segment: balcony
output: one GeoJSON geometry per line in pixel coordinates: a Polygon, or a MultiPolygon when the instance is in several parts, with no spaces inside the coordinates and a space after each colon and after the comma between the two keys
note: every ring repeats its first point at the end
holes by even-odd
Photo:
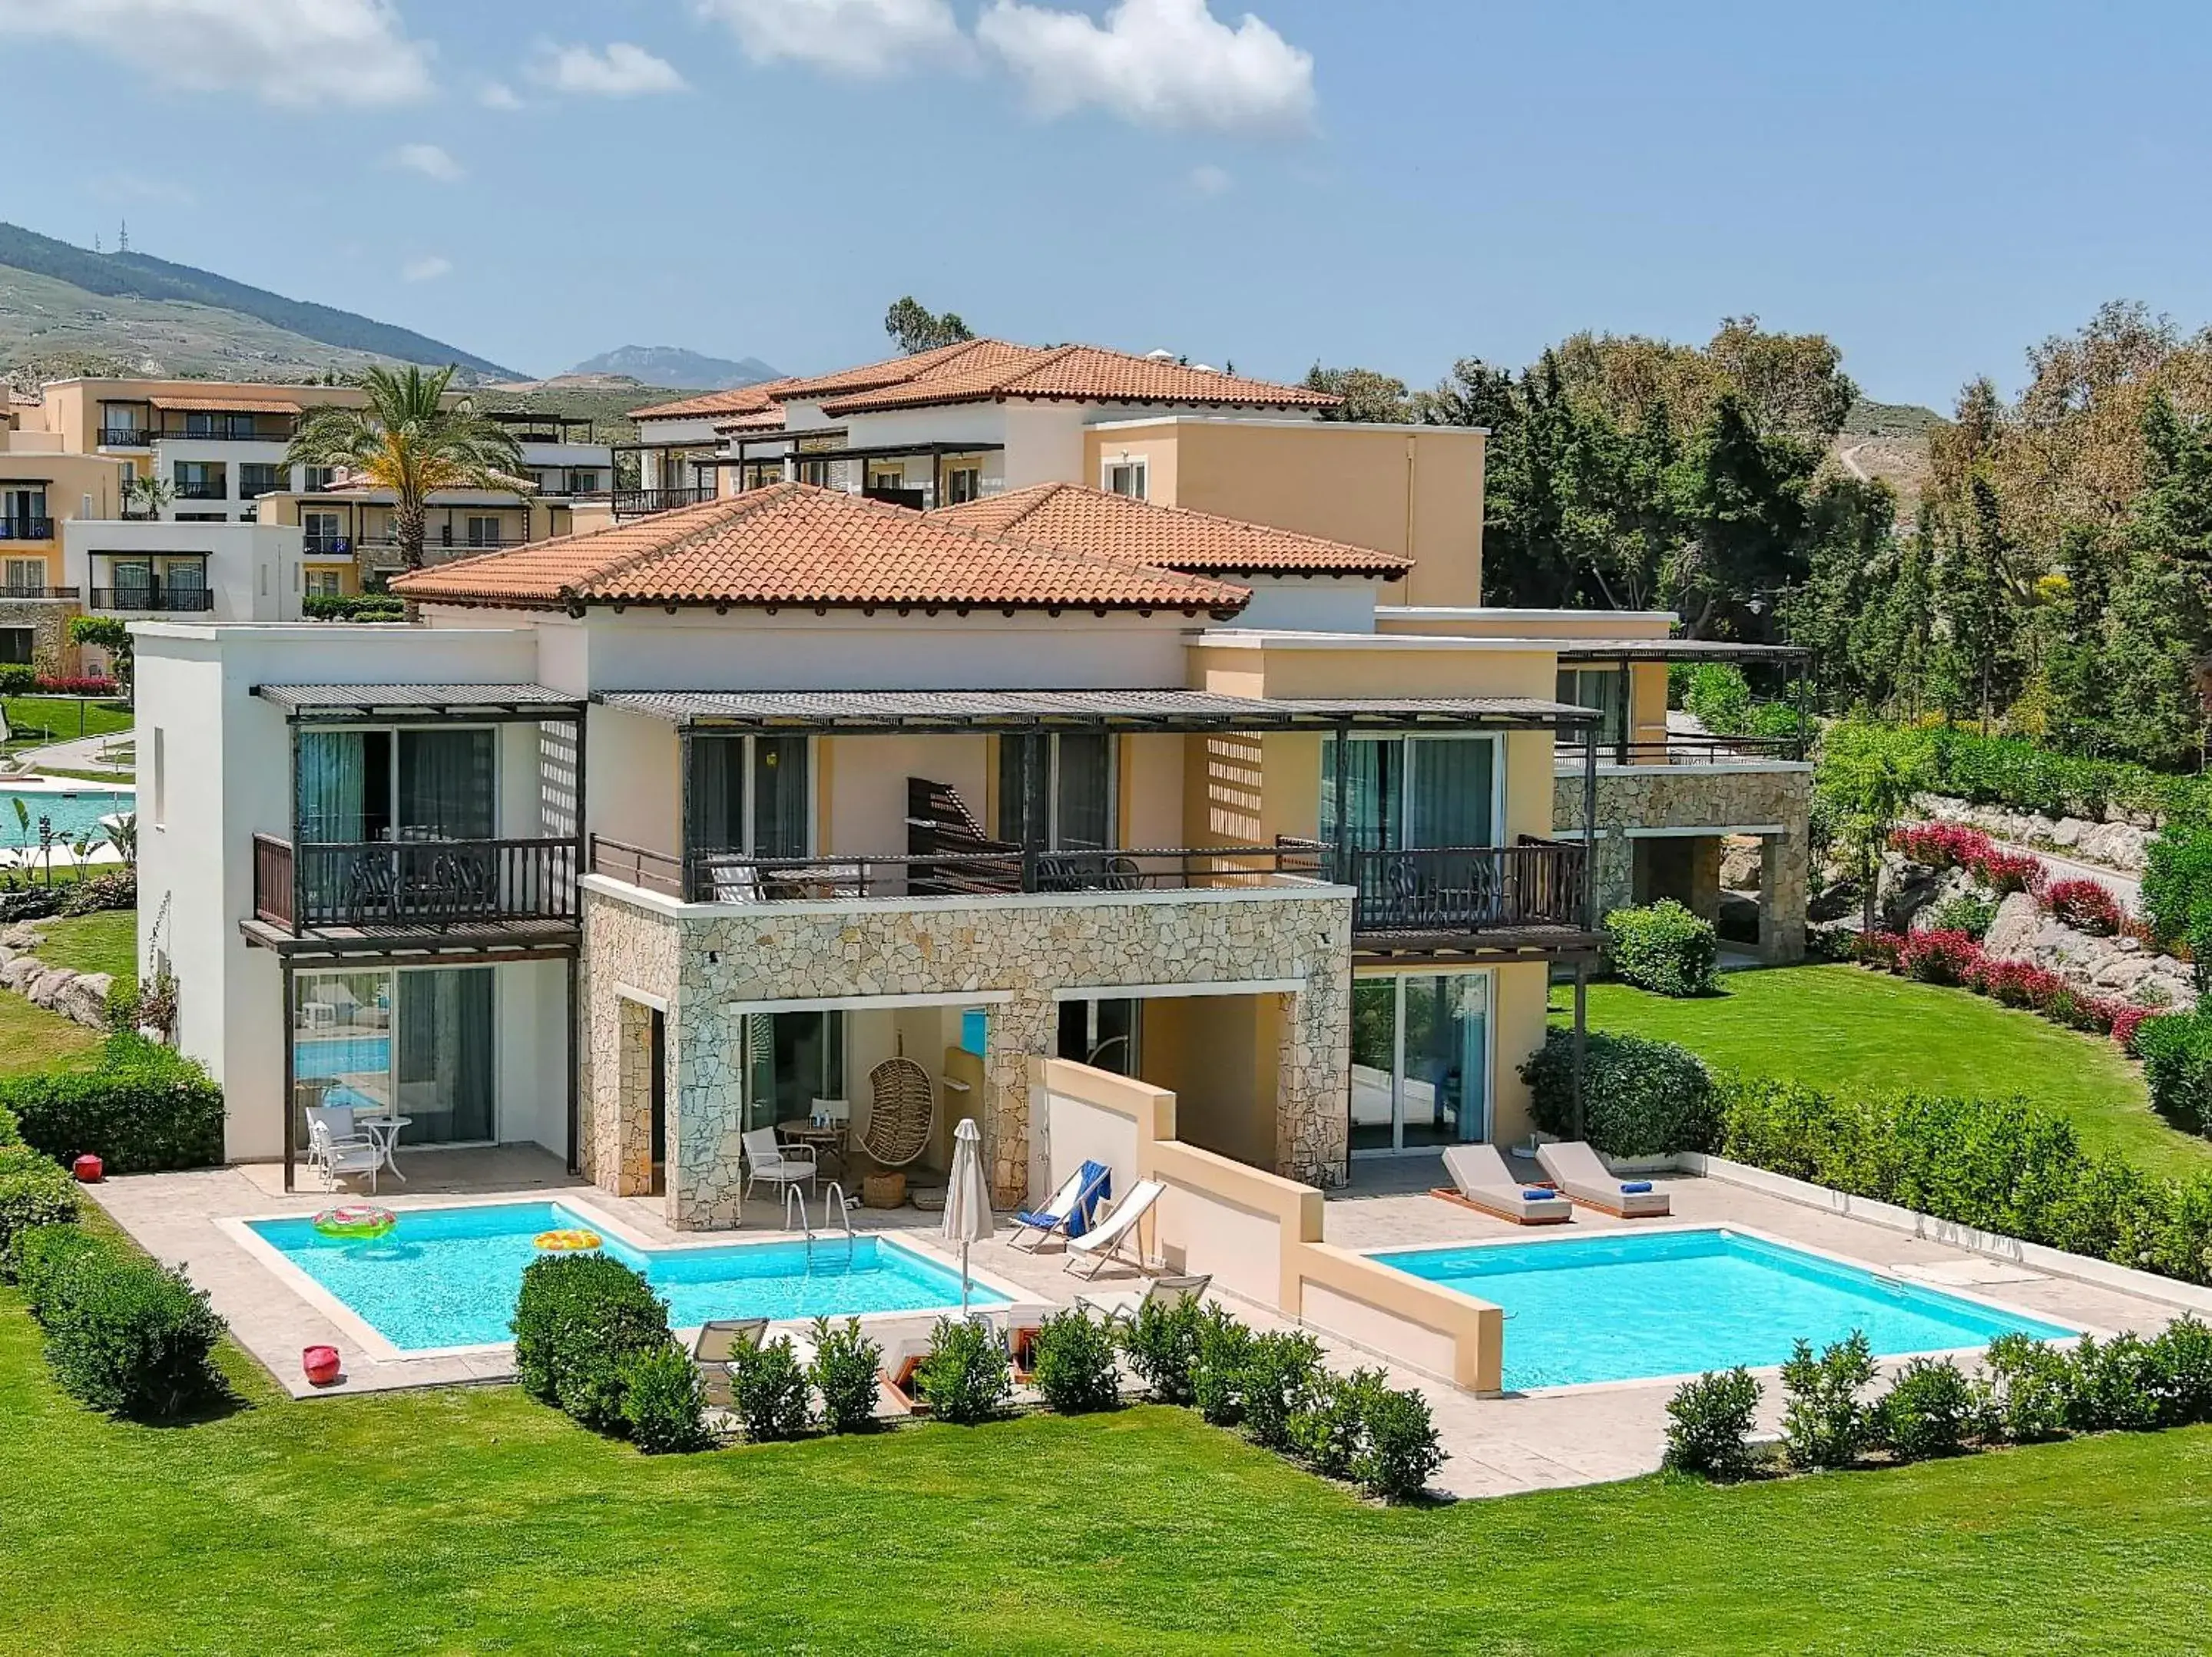
{"type": "Polygon", "coordinates": [[[1356,940],[1396,948],[1444,946],[1463,940],[1542,942],[1547,936],[1580,932],[1584,925],[1588,858],[1583,846],[1525,836],[1511,847],[1380,849],[1351,848],[1322,853],[1326,865],[1339,879],[1356,889],[1353,927],[1356,940]]]}
{"type": "Polygon", "coordinates": [[[256,920],[295,936],[332,929],[387,936],[447,932],[454,929],[544,921],[573,926],[577,914],[575,841],[563,838],[390,841],[295,844],[258,833],[253,836],[253,903],[256,920]]]}
{"type": "Polygon", "coordinates": [[[295,433],[290,427],[280,431],[260,430],[241,426],[232,425],[209,429],[192,429],[169,428],[146,430],[137,434],[135,440],[141,446],[152,442],[250,441],[273,444],[288,444],[295,433]]]}
{"type": "Polygon", "coordinates": [[[132,612],[195,613],[209,612],[214,608],[212,590],[204,585],[173,586],[156,580],[147,584],[90,588],[90,608],[95,610],[132,612]]]}
{"type": "Polygon", "coordinates": [[[25,516],[0,517],[0,541],[48,541],[54,537],[54,520],[49,516],[25,516]]]}
{"type": "Polygon", "coordinates": [[[173,500],[190,501],[222,501],[229,499],[226,479],[216,478],[178,482],[173,487],[173,500]]]}
{"type": "Polygon", "coordinates": [[[648,489],[617,489],[608,492],[613,513],[617,518],[636,517],[699,504],[716,498],[716,490],[711,487],[648,489]]]}
{"type": "Polygon", "coordinates": [[[352,555],[354,543],[344,536],[315,534],[303,537],[302,555],[308,557],[340,557],[352,555]]]}
{"type": "MultiPolygon", "coordinates": [[[[1735,765],[1802,762],[1807,758],[1806,743],[1798,736],[1768,737],[1745,736],[1674,736],[1658,742],[1601,742],[1596,748],[1600,764],[1622,766],[1650,766],[1735,765]]],[[[1555,748],[1555,765],[1559,770],[1581,769],[1584,761],[1584,747],[1563,742],[1555,748]]]]}
{"type": "Polygon", "coordinates": [[[76,586],[54,586],[38,585],[12,585],[0,584],[0,602],[30,600],[59,600],[76,601],[81,598],[81,589],[76,586]]]}
{"type": "Polygon", "coordinates": [[[98,434],[98,445],[107,447],[144,447],[149,445],[156,434],[141,427],[102,428],[98,434]]]}

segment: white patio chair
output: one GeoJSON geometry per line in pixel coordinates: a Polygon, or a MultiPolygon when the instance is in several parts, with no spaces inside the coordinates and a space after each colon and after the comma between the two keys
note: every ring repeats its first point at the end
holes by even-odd
{"type": "Polygon", "coordinates": [[[1144,1180],[1133,1186],[1110,1214],[1091,1230],[1067,1243],[1065,1270],[1073,1272],[1080,1265],[1088,1265],[1085,1278],[1094,1278],[1109,1260],[1119,1259],[1142,1272],[1146,1270],[1138,1242],[1138,1226],[1165,1188],[1158,1181],[1144,1180]]]}
{"type": "Polygon", "coordinates": [[[779,1142],[772,1127],[746,1132],[742,1137],[743,1155],[748,1174],[743,1195],[749,1198],[756,1183],[765,1181],[781,1191],[802,1182],[812,1189],[819,1180],[814,1150],[808,1146],[785,1146],[779,1142]]]}
{"type": "Polygon", "coordinates": [[[356,1131],[350,1107],[313,1107],[307,1110],[308,1131],[307,1160],[310,1168],[321,1172],[325,1191],[335,1190],[341,1176],[367,1173],[372,1195],[376,1192],[378,1172],[384,1162],[382,1150],[370,1137],[356,1131]]]}

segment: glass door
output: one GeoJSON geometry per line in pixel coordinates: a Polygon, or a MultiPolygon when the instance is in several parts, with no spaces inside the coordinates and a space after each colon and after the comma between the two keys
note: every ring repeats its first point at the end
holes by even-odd
{"type": "Polygon", "coordinates": [[[1059,1006],[1058,1056],[1120,1075],[1133,1076],[1137,1073],[1140,1002],[1137,998],[1109,997],[1062,1001],[1059,1006]]]}
{"type": "Polygon", "coordinates": [[[1354,1154],[1389,1154],[1489,1139],[1492,974],[1480,970],[1365,978],[1354,980],[1350,1098],[1350,1147],[1354,1154]]]}
{"type": "Polygon", "coordinates": [[[1114,738],[1104,732],[1000,737],[1000,741],[998,808],[1000,839],[1052,852],[1105,850],[1114,844],[1115,816],[1114,738]]]}
{"type": "Polygon", "coordinates": [[[401,1145],[489,1143],[495,1138],[494,968],[475,968],[301,973],[295,980],[292,1030],[296,1144],[307,1144],[307,1108],[340,1106],[362,1114],[397,1114],[409,1120],[398,1135],[401,1145]]]}
{"type": "Polygon", "coordinates": [[[750,1131],[809,1119],[816,1099],[845,1098],[845,1033],[843,1011],[832,1009],[805,1012],[746,1015],[744,1018],[744,1128],[750,1131]]]}
{"type": "Polygon", "coordinates": [[[1343,845],[1357,852],[1491,847],[1501,810],[1496,739],[1487,736],[1356,737],[1345,740],[1340,758],[1335,737],[1323,740],[1321,825],[1324,834],[1336,833],[1343,845]]]}

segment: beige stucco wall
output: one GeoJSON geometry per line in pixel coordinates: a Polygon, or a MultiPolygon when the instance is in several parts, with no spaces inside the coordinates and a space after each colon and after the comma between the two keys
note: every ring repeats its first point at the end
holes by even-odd
{"type": "Polygon", "coordinates": [[[1377,608],[1376,629],[1382,633],[1524,640],[1666,639],[1679,619],[1673,612],[1556,610],[1473,604],[1445,605],[1425,603],[1413,607],[1391,605],[1377,608]]]}

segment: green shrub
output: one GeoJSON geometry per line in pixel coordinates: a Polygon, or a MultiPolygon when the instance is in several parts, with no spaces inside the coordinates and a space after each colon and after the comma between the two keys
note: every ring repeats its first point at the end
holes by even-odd
{"type": "Polygon", "coordinates": [[[555,1405],[594,1431],[620,1432],[625,1423],[623,1398],[628,1361],[671,1345],[665,1305],[639,1273],[603,1253],[587,1252],[542,1255],[526,1266],[514,1322],[517,1377],[529,1395],[555,1405]]]}
{"type": "Polygon", "coordinates": [[[1386,1390],[1384,1373],[1379,1369],[1362,1369],[1346,1375],[1322,1370],[1316,1375],[1304,1402],[1292,1413],[1286,1424],[1284,1447],[1324,1477],[1347,1479],[1363,1442],[1371,1394],[1386,1390]]]}
{"type": "Polygon", "coordinates": [[[307,595],[301,599],[302,614],[309,619],[341,622],[397,622],[404,619],[404,601],[396,594],[366,593],[356,595],[307,595]]]}
{"type": "Polygon", "coordinates": [[[74,1181],[60,1165],[26,1145],[0,1144],[0,1277],[12,1277],[15,1239],[31,1229],[72,1222],[78,1214],[80,1199],[74,1181]]]}
{"type": "Polygon", "coordinates": [[[2196,823],[2168,827],[2148,843],[2140,890],[2140,909],[2159,941],[2169,947],[2190,939],[2212,909],[2212,828],[2196,823]]]}
{"type": "Polygon", "coordinates": [[[2212,1423],[2212,1328],[2191,1314],[2174,1320],[2150,1343],[2152,1369],[2162,1423],[2172,1426],[2212,1423]]]}
{"type": "Polygon", "coordinates": [[[1206,1307],[1198,1318],[1190,1381],[1192,1400],[1208,1423],[1220,1427],[1236,1427],[1243,1420],[1243,1375],[1255,1336],[1248,1327],[1218,1304],[1206,1307]]]}
{"type": "Polygon", "coordinates": [[[1741,669],[1733,664],[1708,662],[1692,665],[1680,680],[1680,706],[1715,735],[1746,734],[1749,727],[1752,695],[1741,669]]]}
{"type": "Polygon", "coordinates": [[[798,1362],[789,1337],[780,1337],[771,1342],[737,1348],[728,1365],[732,1411],[738,1416],[748,1439],[756,1442],[773,1442],[799,1437],[811,1423],[807,1372],[798,1362]]]}
{"type": "Polygon", "coordinates": [[[1996,916],[1997,901],[1975,893],[1960,893],[1930,907],[1918,924],[1923,931],[1963,932],[1978,943],[1984,938],[1996,916]]]}
{"type": "Polygon", "coordinates": [[[1012,1400],[1012,1380],[1006,1351],[994,1332],[977,1320],[940,1318],[933,1326],[930,1352],[917,1371],[915,1381],[921,1400],[939,1420],[969,1426],[1005,1414],[1012,1400]]]}
{"type": "Polygon", "coordinates": [[[1670,997],[1683,998],[1710,994],[1717,986],[1717,938],[1714,926],[1672,898],[1646,907],[1618,908],[1605,916],[1603,924],[1607,938],[1607,957],[1616,975],[1631,985],[1670,997]]]}
{"type": "Polygon", "coordinates": [[[1030,1351],[1031,1380],[1050,1409],[1059,1413],[1072,1415],[1115,1408],[1119,1403],[1119,1381],[1112,1331],[1078,1307],[1045,1317],[1036,1334],[1030,1351]]]}
{"type": "Polygon", "coordinates": [[[705,1394],[702,1376],[688,1355],[673,1343],[625,1358],[622,1369],[623,1422],[629,1436],[645,1454],[684,1454],[707,1448],[713,1442],[704,1425],[705,1394]]]}
{"type": "Polygon", "coordinates": [[[1887,1393],[1877,1401],[1873,1412],[1874,1436],[1900,1460],[1918,1460],[1959,1454],[1978,1427],[1981,1411],[1974,1386],[1951,1361],[1915,1358],[1909,1361],[1887,1393]]]}
{"type": "Polygon", "coordinates": [[[2212,1008],[2149,1017],[2137,1028],[2134,1048],[2142,1060],[2154,1109],[2174,1127],[2191,1134],[2212,1132],[2212,1008]]]}
{"type": "Polygon", "coordinates": [[[1857,1460],[1872,1434],[1872,1415],[1860,1395],[1875,1375],[1876,1367],[1864,1332],[1855,1331],[1845,1340],[1831,1344],[1817,1358],[1805,1340],[1796,1342],[1791,1358],[1781,1368],[1785,1401],[1783,1427],[1783,1449],[1791,1466],[1802,1469],[1847,1467],[1857,1460]]]}
{"type": "Polygon", "coordinates": [[[2124,1332],[2102,1343],[2091,1335],[2082,1336],[2072,1356],[2067,1424],[2075,1431],[2144,1431],[2160,1425],[2158,1364],[2153,1349],[2133,1333],[2124,1332]]]}
{"type": "Polygon", "coordinates": [[[0,1106],[16,1115],[24,1141],[64,1165],[88,1150],[100,1156],[109,1174],[184,1169],[220,1164],[223,1156],[224,1108],[222,1089],[197,1062],[131,1032],[108,1036],[97,1066],[88,1071],[36,1072],[0,1082],[0,1106]]]}
{"type": "Polygon", "coordinates": [[[1409,1501],[1419,1496],[1446,1458],[1425,1397],[1416,1389],[1392,1389],[1378,1385],[1365,1398],[1364,1441],[1352,1461],[1351,1478],[1366,1493],[1389,1501],[1409,1501]]]}
{"type": "Polygon", "coordinates": [[[1292,1418],[1307,1405],[1322,1370],[1318,1340],[1303,1331],[1280,1329],[1253,1335],[1235,1383],[1243,1407],[1243,1424],[1255,1442],[1267,1448],[1285,1452],[1292,1448],[1290,1434],[1292,1418]]]}
{"type": "MultiPolygon", "coordinates": [[[[1617,1156],[1645,1156],[1713,1149],[1721,1132],[1718,1103],[1711,1077],[1698,1056],[1675,1044],[1623,1034],[1589,1032],[1587,1036],[1583,1137],[1598,1150],[1617,1156]]],[[[1544,1132],[1563,1138],[1573,1135],[1573,1032],[1554,1027],[1547,1032],[1545,1044],[1521,1067],[1520,1076],[1531,1087],[1534,1120],[1544,1132]]]]}
{"type": "Polygon", "coordinates": [[[1669,1419],[1663,1462],[1668,1468],[1729,1483],[1748,1477],[1757,1466],[1749,1442],[1762,1388],[1747,1369],[1741,1366],[1725,1372],[1709,1372],[1679,1387],[1666,1407],[1669,1419]]]}
{"type": "Polygon", "coordinates": [[[858,1318],[848,1318],[842,1327],[833,1326],[826,1317],[817,1317],[811,1330],[816,1355],[809,1369],[809,1379],[823,1399],[824,1424],[833,1434],[865,1431],[874,1425],[882,1347],[865,1336],[858,1318]]]}
{"type": "Polygon", "coordinates": [[[82,1255],[57,1274],[63,1291],[56,1297],[52,1281],[42,1288],[49,1318],[46,1357],[62,1388],[89,1406],[106,1412],[143,1419],[167,1419],[222,1396],[225,1389],[211,1357],[225,1327],[204,1296],[183,1276],[143,1258],[109,1248],[82,1255]]]}
{"type": "Polygon", "coordinates": [[[43,1326],[50,1326],[65,1314],[70,1301],[70,1284],[75,1271],[93,1257],[106,1255],[111,1246],[71,1223],[35,1226],[17,1234],[11,1247],[13,1274],[30,1314],[43,1326]]]}
{"type": "Polygon", "coordinates": [[[13,696],[27,696],[37,689],[39,674],[36,666],[31,664],[12,663],[0,665],[0,695],[13,696]]]}
{"type": "Polygon", "coordinates": [[[1990,1389],[1991,1429],[2008,1442],[2017,1444],[2036,1442],[2060,1436],[2066,1429],[2072,1393],[2072,1367],[2068,1355],[2025,1334],[2014,1332],[1998,1337],[1989,1347],[1984,1363],[1990,1389]]]}
{"type": "Polygon", "coordinates": [[[1155,1402],[1184,1406],[1194,1402],[1194,1385],[1205,1314],[1196,1298],[1179,1298],[1169,1302],[1152,1299],[1142,1303],[1121,1335],[1131,1368],[1146,1384],[1155,1402]]]}
{"type": "Polygon", "coordinates": [[[22,1144],[22,1141],[18,1120],[12,1112],[0,1106],[0,1148],[22,1144]]]}

